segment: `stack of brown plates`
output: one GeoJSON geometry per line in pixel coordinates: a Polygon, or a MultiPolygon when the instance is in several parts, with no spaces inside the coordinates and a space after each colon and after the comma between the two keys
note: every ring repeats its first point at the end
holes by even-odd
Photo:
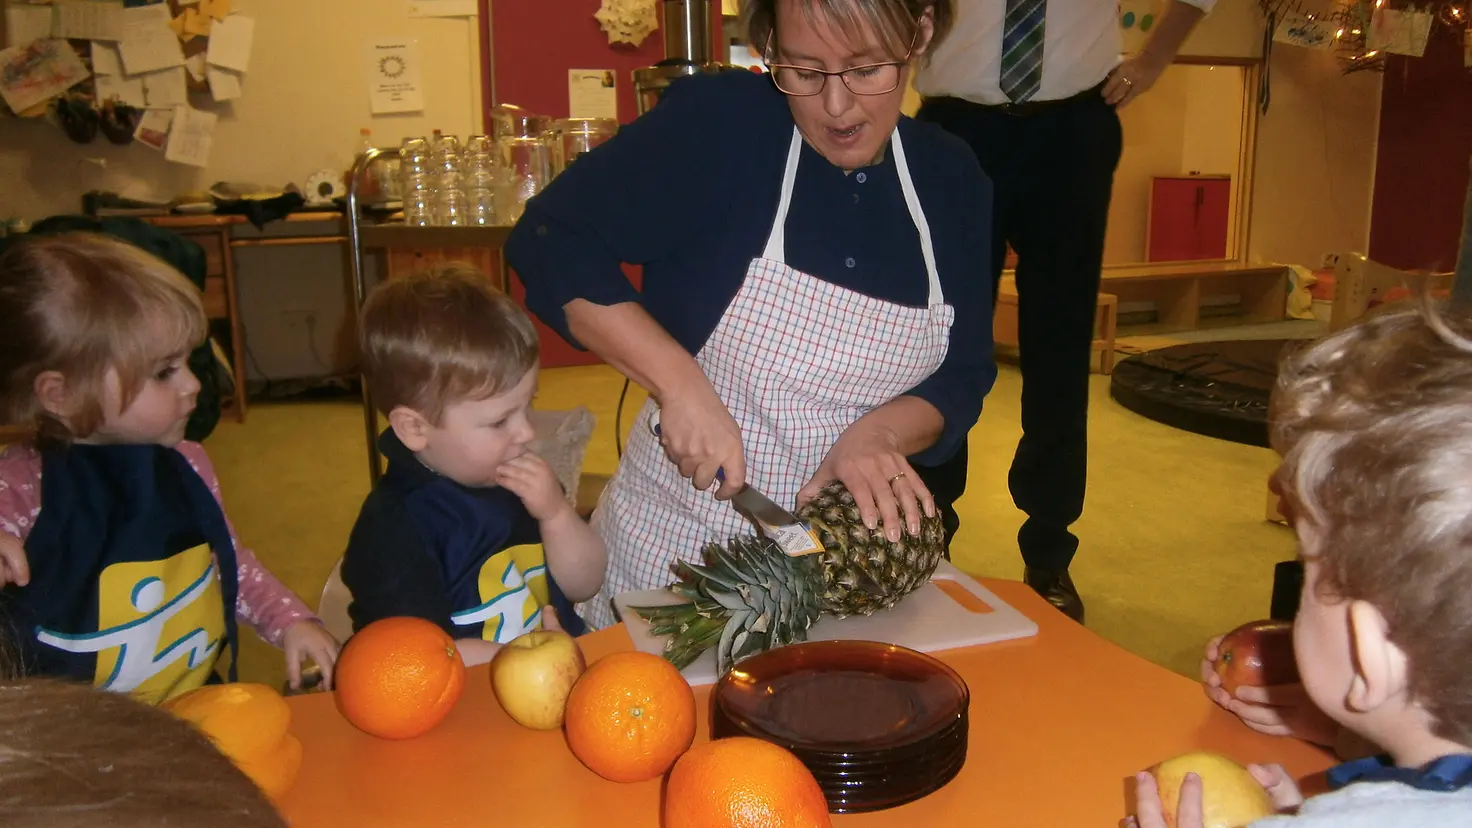
{"type": "Polygon", "coordinates": [[[816,641],[779,648],[745,659],[718,682],[712,694],[712,737],[751,736],[780,745],[795,754],[815,776],[833,813],[881,810],[913,801],[939,789],[957,775],[965,761],[967,747],[969,692],[961,677],[945,664],[925,654],[898,646],[866,641],[816,641]]]}

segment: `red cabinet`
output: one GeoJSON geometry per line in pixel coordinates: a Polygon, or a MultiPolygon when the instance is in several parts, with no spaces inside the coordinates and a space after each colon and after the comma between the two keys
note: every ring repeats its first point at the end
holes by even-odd
{"type": "Polygon", "coordinates": [[[1227,244],[1230,215],[1231,181],[1230,176],[1183,176],[1179,177],[1157,177],[1153,179],[1147,228],[1147,255],[1150,262],[1222,259],[1227,258],[1227,244]]]}

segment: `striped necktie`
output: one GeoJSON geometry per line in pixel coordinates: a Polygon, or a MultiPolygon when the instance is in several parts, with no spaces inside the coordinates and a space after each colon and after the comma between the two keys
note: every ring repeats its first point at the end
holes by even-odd
{"type": "Polygon", "coordinates": [[[1019,103],[1030,99],[1040,90],[1044,47],[1044,29],[1047,0],[1007,0],[1005,19],[1000,84],[1001,89],[1011,101],[1019,103]]]}

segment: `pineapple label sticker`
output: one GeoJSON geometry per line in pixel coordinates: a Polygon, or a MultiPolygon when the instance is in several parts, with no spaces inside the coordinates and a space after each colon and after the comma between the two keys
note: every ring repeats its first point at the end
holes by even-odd
{"type": "Polygon", "coordinates": [[[386,39],[369,44],[367,56],[371,110],[373,115],[424,111],[424,97],[420,71],[420,59],[418,41],[411,39],[386,39]]]}

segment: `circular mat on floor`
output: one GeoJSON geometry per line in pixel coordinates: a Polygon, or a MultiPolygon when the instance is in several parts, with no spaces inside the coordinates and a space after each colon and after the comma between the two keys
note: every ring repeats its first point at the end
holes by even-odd
{"type": "Polygon", "coordinates": [[[1124,407],[1151,420],[1194,433],[1240,443],[1269,447],[1267,416],[1269,396],[1275,383],[1280,360],[1287,350],[1301,344],[1301,340],[1274,339],[1268,340],[1239,340],[1191,343],[1163,348],[1132,356],[1116,363],[1111,380],[1111,396],[1124,407]]]}

